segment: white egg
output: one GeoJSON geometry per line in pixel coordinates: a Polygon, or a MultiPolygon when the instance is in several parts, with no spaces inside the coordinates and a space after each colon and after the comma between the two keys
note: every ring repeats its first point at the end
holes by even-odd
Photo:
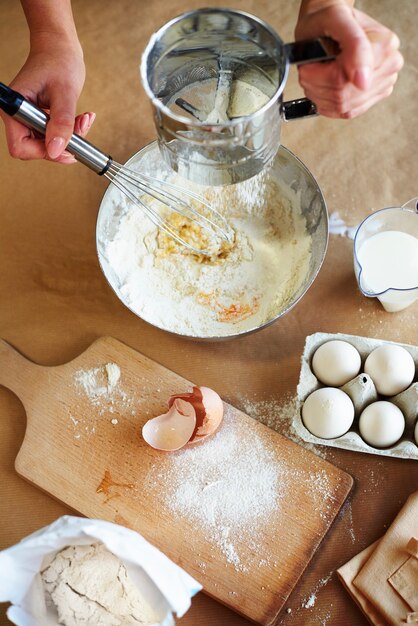
{"type": "Polygon", "coordinates": [[[305,426],[311,433],[320,438],[329,439],[340,437],[349,430],[353,422],[355,412],[353,403],[347,394],[338,389],[328,387],[319,389],[315,391],[307,397],[302,408],[302,419],[305,426]]]}
{"type": "Polygon", "coordinates": [[[405,419],[400,409],[395,405],[387,401],[379,401],[371,404],[361,413],[359,421],[359,428],[362,438],[370,445],[374,447],[381,448],[389,447],[397,442],[403,434],[405,427],[405,419]]]}
{"type": "Polygon", "coordinates": [[[323,384],[338,387],[343,385],[352,379],[359,373],[361,365],[361,358],[359,353],[355,347],[346,341],[338,340],[332,340],[323,344],[315,351],[312,361],[312,368],[315,375],[323,384]]]}
{"type": "Polygon", "coordinates": [[[379,394],[387,396],[392,396],[405,390],[413,381],[415,374],[415,366],[414,361],[411,355],[404,347],[388,344],[386,345],[381,345],[370,353],[365,362],[364,370],[372,379],[379,394]]]}
{"type": "Polygon", "coordinates": [[[414,435],[415,441],[418,447],[418,420],[415,426],[414,435]]]}

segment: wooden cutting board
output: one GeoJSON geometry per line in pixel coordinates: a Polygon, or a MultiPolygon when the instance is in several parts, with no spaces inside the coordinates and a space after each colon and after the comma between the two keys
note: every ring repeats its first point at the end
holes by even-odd
{"type": "Polygon", "coordinates": [[[14,391],[23,403],[27,414],[27,427],[23,443],[16,460],[16,470],[21,476],[84,515],[120,523],[136,530],[203,584],[206,593],[249,619],[264,625],[273,624],[290,593],[315,552],[351,489],[353,481],[350,476],[229,405],[225,404],[225,417],[219,432],[205,442],[175,453],[159,452],[146,445],[141,436],[141,427],[146,420],[165,411],[169,395],[191,390],[191,383],[113,338],[107,337],[98,340],[74,361],[55,367],[44,367],[30,362],[4,341],[0,341],[0,383],[14,391]],[[116,364],[121,372],[119,380],[113,374],[119,370],[107,364],[116,364]]]}

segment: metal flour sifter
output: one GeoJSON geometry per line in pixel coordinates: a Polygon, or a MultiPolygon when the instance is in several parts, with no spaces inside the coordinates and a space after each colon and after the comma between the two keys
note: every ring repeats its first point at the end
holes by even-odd
{"type": "Polygon", "coordinates": [[[282,97],[290,65],[334,59],[339,50],[337,44],[329,38],[284,44],[275,31],[261,19],[237,10],[213,8],[205,8],[184,13],[170,21],[151,37],[142,58],[141,75],[145,90],[153,105],[154,119],[163,156],[170,166],[184,176],[200,184],[221,185],[235,183],[250,178],[262,170],[274,157],[279,147],[281,121],[316,114],[315,104],[306,99],[283,102],[282,97]]]}

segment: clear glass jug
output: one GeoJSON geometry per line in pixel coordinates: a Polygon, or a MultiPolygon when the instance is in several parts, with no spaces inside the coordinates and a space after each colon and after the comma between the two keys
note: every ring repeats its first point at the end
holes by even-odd
{"type": "Polygon", "coordinates": [[[401,207],[392,207],[379,210],[368,216],[358,227],[354,241],[354,265],[355,273],[360,290],[367,297],[377,297],[386,311],[391,312],[401,311],[418,300],[418,197],[411,200],[401,207]],[[381,262],[382,270],[381,285],[380,289],[373,288],[371,276],[366,260],[362,254],[362,249],[365,243],[378,233],[395,233],[395,238],[387,241],[388,245],[387,249],[383,250],[380,258],[373,259],[373,262],[381,262]],[[389,284],[392,278],[384,275],[384,266],[388,264],[397,265],[397,250],[389,245],[391,241],[397,246],[402,245],[402,239],[395,241],[396,233],[409,236],[405,243],[413,245],[406,249],[412,253],[408,256],[405,247],[402,251],[402,255],[407,255],[407,262],[402,268],[398,259],[398,267],[394,269],[400,276],[398,284],[389,284]],[[403,279],[402,272],[403,267],[408,276],[408,286],[399,286],[403,279]],[[416,245],[409,237],[417,239],[416,245]]]}

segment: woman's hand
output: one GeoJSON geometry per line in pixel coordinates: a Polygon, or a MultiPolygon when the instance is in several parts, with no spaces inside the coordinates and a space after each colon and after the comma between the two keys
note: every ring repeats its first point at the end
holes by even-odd
{"type": "Polygon", "coordinates": [[[370,107],[391,94],[399,72],[403,65],[403,58],[399,51],[399,39],[393,32],[365,14],[353,8],[350,2],[343,0],[305,0],[302,4],[295,34],[297,40],[329,36],[339,44],[341,51],[336,60],[332,62],[310,64],[298,67],[299,81],[305,92],[306,96],[314,102],[320,114],[335,118],[353,118],[367,111],[370,107]]]}
{"type": "Polygon", "coordinates": [[[95,118],[95,113],[85,113],[75,117],[76,105],[84,83],[85,71],[81,47],[77,40],[68,40],[56,34],[47,32],[36,34],[36,41],[32,41],[31,50],[26,63],[9,86],[48,112],[50,117],[44,139],[14,119],[4,114],[2,116],[5,126],[8,146],[11,156],[24,160],[45,158],[66,164],[73,163],[75,159],[65,148],[73,131],[82,136],[86,135],[95,118]]]}

